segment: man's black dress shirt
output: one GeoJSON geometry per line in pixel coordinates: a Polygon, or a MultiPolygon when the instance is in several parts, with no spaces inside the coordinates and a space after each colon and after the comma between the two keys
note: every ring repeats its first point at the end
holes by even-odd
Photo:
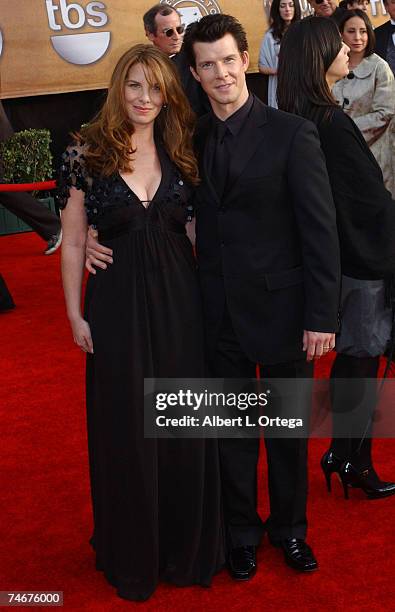
{"type": "Polygon", "coordinates": [[[229,162],[233,152],[237,146],[237,137],[246,121],[253,107],[254,99],[251,93],[244,105],[224,121],[215,116],[215,127],[208,141],[206,150],[208,157],[207,163],[212,182],[219,196],[222,197],[227,187],[228,174],[229,168],[229,162]]]}

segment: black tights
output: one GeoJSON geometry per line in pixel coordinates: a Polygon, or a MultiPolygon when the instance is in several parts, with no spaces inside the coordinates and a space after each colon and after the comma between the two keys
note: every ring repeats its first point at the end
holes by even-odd
{"type": "Polygon", "coordinates": [[[365,385],[363,379],[372,379],[377,377],[380,357],[355,357],[337,353],[331,372],[331,397],[333,421],[333,436],[331,448],[336,456],[343,461],[350,460],[356,469],[362,471],[372,464],[371,450],[372,446],[372,441],[369,430],[368,435],[362,442],[362,437],[356,438],[346,438],[336,437],[336,432],[344,431],[344,424],[348,412],[360,404],[363,397],[363,412],[359,415],[362,431],[359,429],[361,435],[369,421],[369,417],[372,413],[377,399],[375,390],[369,383],[365,385]],[[339,379],[346,379],[343,384],[339,379]]]}

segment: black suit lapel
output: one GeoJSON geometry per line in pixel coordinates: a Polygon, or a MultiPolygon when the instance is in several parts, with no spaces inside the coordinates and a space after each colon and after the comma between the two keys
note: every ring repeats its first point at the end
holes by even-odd
{"type": "Polygon", "coordinates": [[[256,98],[254,98],[254,103],[250,113],[237,138],[237,145],[232,153],[229,168],[228,184],[226,189],[225,200],[227,199],[237,184],[239,178],[249,163],[264,136],[264,131],[262,128],[267,122],[267,113],[266,106],[256,98]]]}
{"type": "MultiPolygon", "coordinates": [[[[266,107],[259,99],[254,96],[254,103],[250,113],[237,138],[237,145],[231,156],[227,186],[222,200],[225,204],[232,191],[237,185],[237,181],[247,166],[264,136],[264,131],[262,128],[267,122],[267,111],[266,107]]],[[[212,115],[210,114],[203,117],[199,122],[195,137],[195,143],[199,161],[200,172],[202,180],[201,190],[207,193],[207,197],[217,205],[219,205],[221,201],[212,182],[208,165],[208,157],[206,153],[206,145],[209,135],[214,128],[214,123],[212,115]]]]}
{"type": "Polygon", "coordinates": [[[378,28],[379,32],[376,33],[376,47],[375,52],[383,58],[386,59],[387,50],[389,42],[389,38],[391,33],[390,20],[388,22],[378,28]]]}

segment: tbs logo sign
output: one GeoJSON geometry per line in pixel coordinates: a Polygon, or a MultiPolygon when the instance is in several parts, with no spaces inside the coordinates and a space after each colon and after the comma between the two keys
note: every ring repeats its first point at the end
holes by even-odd
{"type": "Polygon", "coordinates": [[[220,7],[217,1],[213,0],[160,0],[160,4],[170,5],[178,11],[181,17],[182,23],[186,26],[193,22],[201,19],[205,15],[221,13],[220,7]]]}
{"type": "MultiPolygon", "coordinates": [[[[103,28],[108,22],[108,17],[106,13],[106,5],[102,2],[89,2],[84,9],[80,2],[68,2],[68,0],[46,0],[46,7],[49,26],[52,31],[59,32],[66,30],[78,30],[88,25],[94,28],[103,28]]],[[[60,57],[72,64],[83,65],[91,64],[99,60],[106,52],[109,46],[111,35],[109,31],[100,30],[96,32],[65,34],[59,34],[51,36],[52,45],[60,57]]]]}

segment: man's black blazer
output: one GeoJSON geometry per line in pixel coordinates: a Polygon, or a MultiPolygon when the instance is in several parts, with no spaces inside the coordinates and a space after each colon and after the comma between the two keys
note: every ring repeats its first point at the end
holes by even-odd
{"type": "Polygon", "coordinates": [[[337,331],[340,276],[339,249],[334,205],[324,160],[315,126],[307,120],[267,107],[255,97],[252,109],[238,137],[238,143],[230,161],[228,188],[223,198],[219,200],[206,163],[205,144],[213,126],[213,114],[202,117],[197,128],[196,143],[202,181],[197,190],[196,208],[197,255],[202,290],[208,343],[213,346],[217,337],[226,302],[240,345],[251,360],[267,364],[280,363],[304,358],[302,344],[303,330],[330,332],[337,331]]]}
{"type": "Polygon", "coordinates": [[[380,26],[374,30],[375,35],[376,43],[374,51],[385,60],[386,60],[388,44],[389,42],[389,37],[391,33],[391,21],[388,21],[380,26]]]}
{"type": "Polygon", "coordinates": [[[200,84],[196,81],[191,72],[185,53],[182,50],[172,58],[178,70],[182,86],[192,108],[198,117],[208,113],[210,106],[208,99],[200,84]]]}

